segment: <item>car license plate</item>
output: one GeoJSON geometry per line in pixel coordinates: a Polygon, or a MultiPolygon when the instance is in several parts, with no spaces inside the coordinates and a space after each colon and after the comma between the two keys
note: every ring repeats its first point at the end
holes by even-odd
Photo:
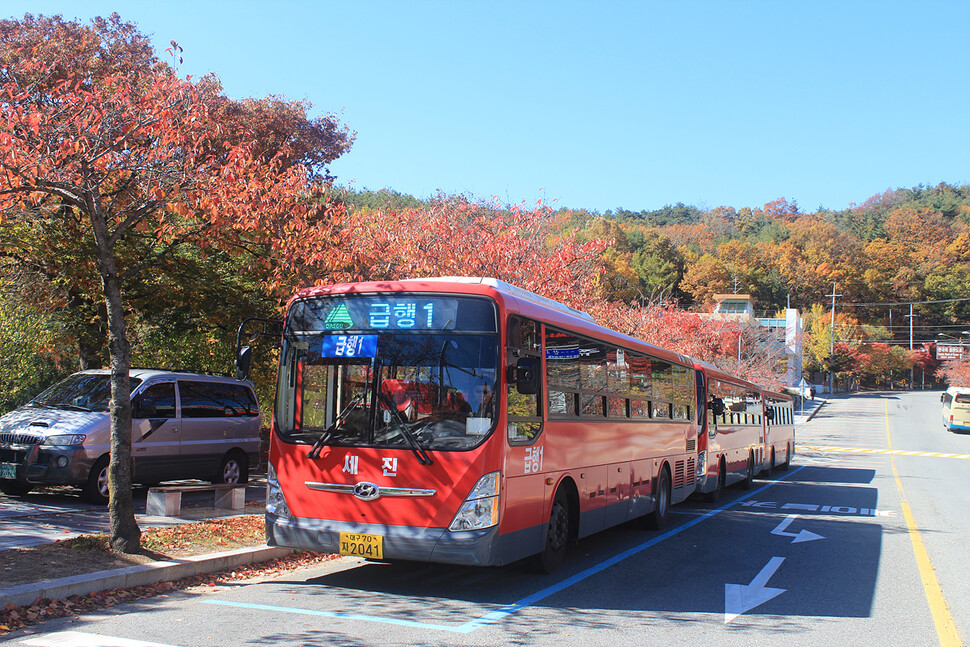
{"type": "Polygon", "coordinates": [[[12,479],[16,478],[16,464],[0,464],[0,478],[12,479]]]}
{"type": "Polygon", "coordinates": [[[378,559],[383,559],[383,537],[379,535],[352,533],[345,533],[341,532],[339,540],[340,555],[356,556],[360,557],[378,559]]]}

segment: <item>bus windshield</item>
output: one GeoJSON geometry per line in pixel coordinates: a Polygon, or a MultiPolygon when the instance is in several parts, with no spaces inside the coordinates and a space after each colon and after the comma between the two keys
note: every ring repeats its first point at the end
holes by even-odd
{"type": "MultiPolygon", "coordinates": [[[[358,332],[299,330],[325,323],[335,309],[355,314],[355,308],[300,308],[300,318],[291,318],[285,331],[277,401],[277,432],[284,441],[320,445],[396,447],[421,453],[425,450],[466,450],[479,445],[493,428],[496,418],[494,398],[499,356],[493,305],[476,299],[476,308],[487,304],[489,316],[473,326],[455,324],[461,320],[459,303],[442,324],[425,330],[395,326],[358,332]],[[324,313],[308,321],[306,313],[311,311],[324,313]]],[[[360,297],[339,299],[363,307],[360,297]]]]}

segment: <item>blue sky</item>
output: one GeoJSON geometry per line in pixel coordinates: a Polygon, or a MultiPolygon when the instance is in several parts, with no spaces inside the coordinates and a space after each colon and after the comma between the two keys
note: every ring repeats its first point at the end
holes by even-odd
{"type": "Polygon", "coordinates": [[[250,1],[6,0],[4,17],[20,17],[26,12],[86,20],[115,11],[151,36],[161,52],[173,38],[184,48],[183,74],[217,73],[230,97],[277,95],[312,101],[315,113],[333,113],[358,135],[351,151],[331,165],[339,183],[360,188],[388,188],[425,198],[439,190],[532,205],[538,198],[557,206],[603,211],[619,207],[637,211],[680,202],[705,208],[759,206],[783,196],[804,210],[843,209],[891,188],[970,182],[970,48],[965,37],[970,14],[969,2],[733,1],[608,2],[534,1],[250,1]]]}

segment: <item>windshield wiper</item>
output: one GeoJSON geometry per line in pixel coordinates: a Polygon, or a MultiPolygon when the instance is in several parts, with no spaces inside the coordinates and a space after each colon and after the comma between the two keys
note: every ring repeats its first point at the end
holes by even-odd
{"type": "Polygon", "coordinates": [[[54,408],[58,408],[65,409],[73,411],[92,412],[93,409],[85,407],[78,405],[63,403],[59,403],[55,405],[49,405],[54,408]]]}
{"type": "Polygon", "coordinates": [[[314,443],[310,451],[306,458],[315,459],[319,458],[321,450],[332,438],[335,431],[351,412],[362,403],[364,399],[363,394],[352,399],[331,424],[326,428],[318,439],[314,443]]]}
{"type": "Polygon", "coordinates": [[[382,403],[390,410],[397,420],[402,434],[407,441],[411,450],[418,459],[421,464],[430,466],[433,462],[425,450],[413,434],[407,422],[403,417],[392,399],[385,393],[381,390],[379,397],[382,403]]]}

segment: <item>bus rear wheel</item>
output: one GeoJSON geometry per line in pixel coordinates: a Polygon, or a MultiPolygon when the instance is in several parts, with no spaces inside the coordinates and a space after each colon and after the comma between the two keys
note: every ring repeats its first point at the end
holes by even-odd
{"type": "Polygon", "coordinates": [[[570,535],[570,511],[568,499],[563,491],[559,490],[554,498],[550,513],[545,544],[543,549],[537,556],[537,566],[540,572],[551,574],[560,568],[564,561],[567,551],[570,535]]]}

